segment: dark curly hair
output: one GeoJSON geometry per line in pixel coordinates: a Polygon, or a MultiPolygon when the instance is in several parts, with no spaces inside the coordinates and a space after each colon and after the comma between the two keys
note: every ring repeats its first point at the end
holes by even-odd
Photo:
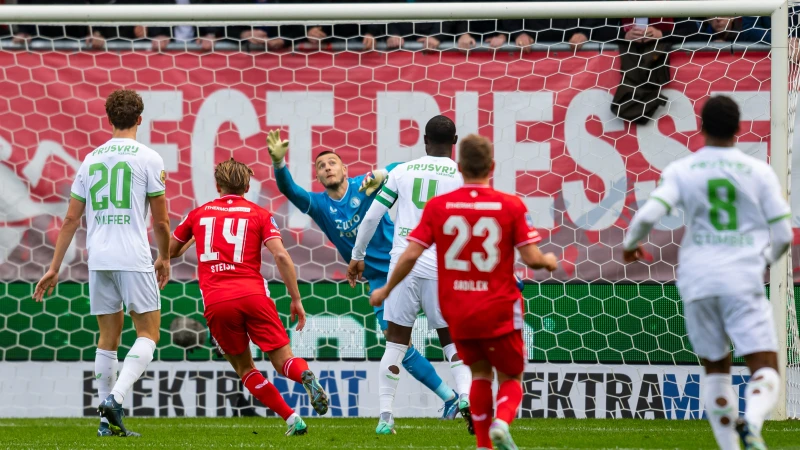
{"type": "Polygon", "coordinates": [[[131,128],[135,126],[144,109],[143,101],[140,95],[136,91],[132,90],[120,89],[111,93],[106,100],[105,107],[107,115],[112,125],[117,129],[123,130],[131,128]]]}

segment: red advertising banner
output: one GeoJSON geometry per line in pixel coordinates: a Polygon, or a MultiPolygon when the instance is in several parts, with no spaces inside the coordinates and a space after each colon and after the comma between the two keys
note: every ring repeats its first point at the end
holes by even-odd
{"type": "MultiPolygon", "coordinates": [[[[665,218],[651,236],[654,263],[623,266],[619,242],[637,204],[647,198],[666,164],[702,146],[697,114],[704,98],[717,92],[731,95],[741,106],[744,118],[739,148],[765,160],[769,151],[769,62],[767,53],[726,54],[699,52],[675,52],[670,58],[674,80],[663,93],[670,100],[647,125],[633,125],[614,117],[609,106],[620,77],[617,53],[525,54],[392,52],[295,54],[102,52],[0,52],[0,278],[7,281],[37,279],[48,264],[74,173],[84,156],[111,136],[105,116],[104,98],[119,87],[138,89],[145,101],[144,120],[137,138],[163,155],[168,174],[167,193],[174,226],[192,207],[214,198],[213,165],[231,156],[249,164],[255,172],[250,198],[277,214],[286,242],[304,280],[344,278],[344,262],[319,231],[278,192],[265,144],[267,130],[281,127],[290,141],[288,164],[297,183],[311,191],[323,190],[313,178],[312,156],[325,149],[342,155],[351,176],[391,162],[407,160],[424,154],[421,129],[429,118],[439,113],[453,118],[461,136],[476,132],[491,138],[495,145],[495,187],[523,196],[546,239],[543,247],[560,255],[565,264],[554,276],[562,281],[673,280],[683,220],[680,216],[665,218]]],[[[86,279],[84,239],[79,235],[66,260],[67,278],[86,279]]],[[[192,251],[174,272],[181,280],[195,277],[192,251]]],[[[264,275],[274,276],[272,265],[264,264],[264,275]]]]}

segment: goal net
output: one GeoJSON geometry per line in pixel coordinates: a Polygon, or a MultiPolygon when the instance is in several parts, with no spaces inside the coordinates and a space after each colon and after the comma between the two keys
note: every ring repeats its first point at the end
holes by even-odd
{"type": "MultiPolygon", "coordinates": [[[[494,187],[522,197],[544,239],[540,247],[557,254],[562,264],[552,275],[516,267],[526,282],[524,335],[528,354],[521,417],[621,417],[686,419],[702,417],[701,368],[686,335],[681,301],[673,281],[685,222],[681,212],[663,219],[649,237],[647,262],[623,265],[621,241],[631,217],[653,190],[665,165],[703,146],[698,112],[709,95],[727,94],[739,104],[743,118],[737,147],[772,164],[789,195],[798,83],[797,20],[791,6],[774,1],[543,3],[354,5],[91,6],[84,9],[1,6],[0,45],[0,372],[0,416],[91,415],[98,401],[92,374],[98,324],[89,314],[84,223],[68,250],[57,293],[41,304],[30,299],[36,282],[49,266],[75,172],[83,158],[111,136],[104,109],[104,98],[118,87],[138,90],[146,106],[137,139],[162,154],[167,172],[167,197],[173,229],[190,209],[215,198],[213,165],[233,156],[255,171],[247,197],[274,213],[299,274],[308,323],[303,333],[288,327],[289,299],[270,256],[264,254],[263,272],[287,328],[295,355],[307,358],[331,396],[332,416],[377,416],[377,364],[385,345],[362,284],[353,290],[343,281],[347,263],[318,226],[278,189],[265,141],[268,130],[279,128],[290,143],[287,164],[295,184],[308,191],[323,192],[313,167],[313,156],[326,149],[341,155],[350,177],[424,155],[423,124],[439,113],[454,119],[460,137],[476,132],[493,140],[495,151],[494,187]]],[[[272,414],[250,397],[226,362],[214,354],[206,330],[193,250],[173,264],[173,280],[162,292],[162,333],[154,361],[135,387],[128,413],[134,416],[272,414]]],[[[800,360],[794,275],[798,260],[791,257],[774,265],[768,277],[786,375],[785,397],[775,419],[800,416],[800,360]]],[[[442,401],[405,373],[395,402],[398,416],[436,416],[442,401]]],[[[452,382],[435,335],[420,315],[412,343],[431,360],[446,382],[452,382]]],[[[302,388],[277,375],[263,355],[256,350],[257,365],[302,415],[312,415],[302,388]]],[[[748,371],[737,357],[733,376],[743,410],[748,371]]],[[[135,336],[127,318],[119,355],[123,359],[135,336]]]]}

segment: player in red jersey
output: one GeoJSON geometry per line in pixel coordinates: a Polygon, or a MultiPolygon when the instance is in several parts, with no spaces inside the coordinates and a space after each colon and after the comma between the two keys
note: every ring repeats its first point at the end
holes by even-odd
{"type": "Polygon", "coordinates": [[[261,275],[261,252],[263,244],[271,252],[291,298],[291,321],[298,320],[297,331],[305,326],[305,314],[300,297],[293,262],[283,245],[276,221],[268,211],[242,197],[249,189],[251,169],[231,158],[215,167],[215,179],[220,197],[191,211],[174,232],[170,244],[170,254],[173,258],[181,255],[193,242],[197,241],[198,275],[205,308],[204,316],[220,351],[231,364],[247,388],[258,400],[281,416],[288,424],[286,435],[306,434],[307,427],[303,420],[286,404],[278,390],[256,369],[248,343],[253,342],[266,353],[278,373],[303,385],[310,397],[312,406],[319,415],[326,414],[328,407],[327,396],[304,359],[293,356],[286,331],[278,315],[274,301],[270,298],[266,280],[261,275]]]}
{"type": "Polygon", "coordinates": [[[370,301],[373,306],[381,305],[390,292],[411,270],[422,252],[433,244],[437,245],[439,300],[442,314],[448,325],[459,355],[470,366],[473,377],[470,394],[471,408],[478,448],[492,448],[492,443],[500,449],[517,449],[507,427],[515,417],[522,399],[522,376],[526,356],[522,338],[523,304],[513,271],[515,259],[514,249],[518,249],[523,262],[531,268],[553,270],[557,269],[557,259],[553,253],[542,254],[536,244],[541,238],[533,226],[524,203],[517,197],[494,190],[488,184],[494,166],[491,143],[485,138],[471,134],[460,143],[458,165],[464,179],[463,188],[428,200],[418,227],[408,236],[409,245],[400,258],[386,286],[373,292],[370,301]],[[492,368],[497,370],[499,384],[496,419],[491,423],[493,405],[492,384],[492,368]]]}

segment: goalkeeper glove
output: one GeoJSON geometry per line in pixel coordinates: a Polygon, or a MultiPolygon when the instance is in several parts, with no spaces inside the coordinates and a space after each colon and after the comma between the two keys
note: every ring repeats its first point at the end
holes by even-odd
{"type": "Polygon", "coordinates": [[[359,189],[359,192],[365,192],[367,196],[371,196],[376,190],[380,188],[385,181],[388,176],[388,171],[384,169],[380,169],[366,174],[359,189]]]}
{"type": "Polygon", "coordinates": [[[280,139],[280,130],[273,130],[268,133],[267,142],[269,154],[274,164],[277,168],[281,168],[285,166],[285,156],[288,150],[289,141],[280,139]]]}

